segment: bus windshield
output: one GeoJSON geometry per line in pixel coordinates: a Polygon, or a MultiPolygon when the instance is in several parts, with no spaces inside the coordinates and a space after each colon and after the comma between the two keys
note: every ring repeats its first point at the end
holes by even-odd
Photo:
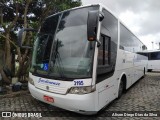
{"type": "Polygon", "coordinates": [[[33,55],[32,59],[31,72],[40,76],[43,75],[43,76],[61,79],[67,78],[71,78],[75,79],[80,78],[90,78],[92,74],[93,58],[95,43],[96,42],[89,42],[87,39],[87,23],[88,11],[91,10],[98,10],[98,6],[91,6],[93,7],[89,7],[68,11],[64,12],[47,18],[41,27],[34,45],[33,55]]]}

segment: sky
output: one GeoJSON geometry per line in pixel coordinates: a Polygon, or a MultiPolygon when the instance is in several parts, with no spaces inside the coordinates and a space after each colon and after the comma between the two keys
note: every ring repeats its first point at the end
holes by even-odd
{"type": "Polygon", "coordinates": [[[157,49],[159,49],[160,37],[160,1],[158,0],[82,0],[82,4],[84,5],[97,3],[101,3],[103,4],[113,12],[137,37],[147,46],[148,50],[157,49]]]}

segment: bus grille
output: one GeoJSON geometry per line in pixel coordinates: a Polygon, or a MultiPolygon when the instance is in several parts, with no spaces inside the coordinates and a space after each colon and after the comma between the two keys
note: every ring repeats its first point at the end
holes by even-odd
{"type": "Polygon", "coordinates": [[[65,87],[59,87],[50,85],[40,84],[36,84],[35,86],[40,89],[43,90],[50,92],[56,93],[59,94],[66,94],[66,93],[68,89],[65,87]]]}

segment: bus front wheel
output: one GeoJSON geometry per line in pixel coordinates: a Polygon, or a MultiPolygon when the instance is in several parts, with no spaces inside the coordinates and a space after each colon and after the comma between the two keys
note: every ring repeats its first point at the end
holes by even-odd
{"type": "Polygon", "coordinates": [[[120,98],[122,96],[124,88],[124,84],[122,79],[120,82],[118,93],[118,98],[120,98]]]}

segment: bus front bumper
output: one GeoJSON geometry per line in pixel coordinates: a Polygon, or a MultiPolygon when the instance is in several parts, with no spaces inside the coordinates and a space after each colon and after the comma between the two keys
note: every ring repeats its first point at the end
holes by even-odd
{"type": "Polygon", "coordinates": [[[83,114],[94,114],[98,112],[95,109],[95,96],[94,92],[92,93],[80,95],[74,94],[68,94],[64,95],[58,94],[53,93],[42,90],[39,89],[32,85],[33,84],[28,83],[29,89],[30,92],[33,97],[41,101],[52,105],[57,107],[71,111],[72,111],[83,114]],[[48,102],[44,100],[44,95],[47,96],[52,97],[54,100],[54,102],[48,102]]]}

